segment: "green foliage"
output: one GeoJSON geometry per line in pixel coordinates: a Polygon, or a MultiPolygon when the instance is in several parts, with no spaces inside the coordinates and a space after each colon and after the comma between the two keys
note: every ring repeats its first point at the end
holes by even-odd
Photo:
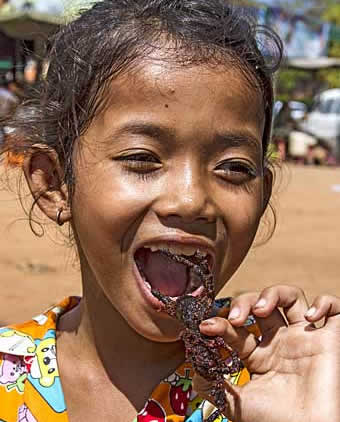
{"type": "Polygon", "coordinates": [[[313,74],[311,72],[289,68],[282,68],[278,75],[276,86],[277,95],[280,100],[287,101],[293,99],[298,96],[298,90],[311,83],[313,78],[313,74]]]}
{"type": "MultiPolygon", "coordinates": [[[[340,27],[340,4],[336,3],[331,0],[328,0],[328,4],[323,14],[322,18],[340,27]]],[[[319,72],[319,76],[322,80],[326,82],[328,87],[333,88],[340,87],[340,72],[338,67],[334,69],[326,69],[319,72]]],[[[329,57],[340,57],[340,40],[335,39],[330,43],[329,50],[329,57]]]]}
{"type": "Polygon", "coordinates": [[[327,83],[327,87],[330,88],[339,88],[340,86],[340,73],[339,69],[325,69],[319,71],[319,77],[327,83]]]}
{"type": "Polygon", "coordinates": [[[329,56],[332,57],[340,57],[340,41],[334,41],[331,45],[329,49],[329,56]]]}
{"type": "MultiPolygon", "coordinates": [[[[339,32],[340,30],[340,4],[331,2],[325,9],[322,18],[327,21],[330,22],[338,27],[334,33],[334,34],[339,32]]],[[[338,40],[336,39],[331,42],[329,51],[329,55],[332,57],[340,57],[340,39],[338,40]]],[[[329,3],[330,0],[328,0],[329,3]]]]}
{"type": "Polygon", "coordinates": [[[334,23],[332,24],[340,25],[340,4],[332,3],[331,1],[331,3],[327,5],[323,14],[322,18],[327,21],[334,23]]]}

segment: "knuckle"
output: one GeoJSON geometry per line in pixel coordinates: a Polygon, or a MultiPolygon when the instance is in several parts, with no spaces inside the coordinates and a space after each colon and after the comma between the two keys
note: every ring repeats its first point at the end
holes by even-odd
{"type": "Polygon", "coordinates": [[[304,290],[302,288],[295,286],[294,286],[296,294],[300,297],[304,297],[305,295],[304,290]]]}
{"type": "Polygon", "coordinates": [[[313,303],[319,303],[323,301],[323,298],[327,295],[318,295],[314,298],[313,303]]]}
{"type": "Polygon", "coordinates": [[[303,293],[303,290],[299,287],[295,285],[286,284],[282,283],[283,284],[276,284],[269,287],[268,288],[268,289],[275,290],[280,291],[278,292],[285,291],[299,293],[303,293]]]}
{"type": "Polygon", "coordinates": [[[318,295],[314,300],[314,304],[319,307],[335,304],[335,303],[340,305],[340,299],[335,296],[324,294],[320,295],[318,295]]]}
{"type": "Polygon", "coordinates": [[[290,286],[290,290],[288,292],[289,296],[290,296],[292,301],[297,300],[304,300],[305,296],[304,290],[302,288],[295,286],[290,286]]]}
{"type": "Polygon", "coordinates": [[[327,295],[319,295],[315,298],[314,303],[320,306],[328,303],[332,301],[331,296],[327,295]]]}
{"type": "Polygon", "coordinates": [[[218,317],[219,318],[215,318],[216,322],[216,328],[222,337],[228,335],[232,327],[230,323],[227,319],[218,317]]]}
{"type": "Polygon", "coordinates": [[[257,300],[258,296],[259,298],[259,293],[257,292],[247,292],[239,295],[232,299],[232,306],[236,304],[245,304],[252,303],[257,300]]]}
{"type": "Polygon", "coordinates": [[[274,296],[279,296],[280,292],[284,290],[288,286],[281,284],[274,284],[263,289],[262,293],[261,291],[261,296],[271,297],[274,296]]]}
{"type": "Polygon", "coordinates": [[[277,295],[281,296],[282,297],[286,296],[287,298],[296,299],[300,299],[305,297],[305,294],[303,289],[295,285],[283,284],[279,284],[275,286],[270,287],[276,291],[277,295]]]}

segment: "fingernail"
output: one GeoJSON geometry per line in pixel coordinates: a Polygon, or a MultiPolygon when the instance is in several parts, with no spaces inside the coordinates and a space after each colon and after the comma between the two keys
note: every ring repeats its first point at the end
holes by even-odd
{"type": "Polygon", "coordinates": [[[305,314],[306,317],[311,317],[316,313],[317,309],[315,307],[311,307],[305,314]]]}
{"type": "Polygon", "coordinates": [[[261,308],[265,307],[267,303],[266,299],[262,298],[255,304],[254,308],[261,308]]]}
{"type": "Polygon", "coordinates": [[[233,320],[238,318],[240,316],[241,312],[239,308],[238,307],[234,307],[230,312],[228,318],[229,320],[233,320]]]}
{"type": "Polygon", "coordinates": [[[216,323],[214,319],[210,319],[202,321],[200,325],[207,326],[212,326],[216,324],[214,323],[216,323]]]}

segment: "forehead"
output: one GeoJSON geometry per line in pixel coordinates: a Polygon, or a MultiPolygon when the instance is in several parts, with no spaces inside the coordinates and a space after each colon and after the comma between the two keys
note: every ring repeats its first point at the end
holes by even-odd
{"type": "Polygon", "coordinates": [[[137,68],[133,71],[112,81],[104,94],[106,103],[105,112],[98,116],[102,126],[111,125],[113,121],[117,121],[136,117],[140,118],[161,119],[163,123],[175,126],[190,126],[189,120],[203,130],[210,126],[238,126],[253,132],[254,137],[262,140],[264,124],[264,112],[263,97],[259,88],[255,81],[251,83],[252,78],[247,78],[238,67],[197,65],[193,66],[180,66],[164,60],[150,60],[137,68]]]}

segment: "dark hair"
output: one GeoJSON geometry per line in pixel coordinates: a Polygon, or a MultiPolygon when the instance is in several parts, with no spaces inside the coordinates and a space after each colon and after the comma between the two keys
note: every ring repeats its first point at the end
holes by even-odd
{"type": "Polygon", "coordinates": [[[43,143],[57,151],[65,172],[65,180],[72,194],[74,182],[72,163],[72,154],[75,140],[85,132],[93,118],[103,105],[104,89],[110,81],[131,70],[148,58],[155,49],[167,49],[169,60],[180,66],[230,64],[238,67],[251,85],[258,87],[263,95],[265,116],[265,130],[263,140],[264,158],[266,154],[271,132],[273,100],[273,73],[278,69],[282,55],[282,44],[278,36],[269,28],[257,25],[251,9],[238,6],[224,0],[102,0],[81,14],[79,18],[61,28],[50,42],[48,58],[49,68],[46,78],[42,82],[34,98],[22,105],[33,107],[36,111],[31,118],[11,122],[9,126],[18,127],[25,133],[25,141],[22,146],[24,152],[36,143],[43,143]]]}

